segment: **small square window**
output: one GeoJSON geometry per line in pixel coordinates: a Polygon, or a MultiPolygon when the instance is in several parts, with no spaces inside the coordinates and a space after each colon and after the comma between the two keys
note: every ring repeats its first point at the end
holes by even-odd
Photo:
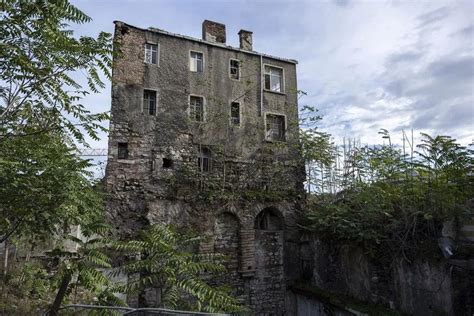
{"type": "Polygon", "coordinates": [[[230,70],[230,78],[237,80],[241,79],[240,78],[240,62],[239,60],[231,59],[230,61],[229,68],[230,66],[229,72],[230,70]]]}
{"type": "Polygon", "coordinates": [[[151,115],[156,115],[156,91],[150,90],[144,90],[143,99],[143,112],[148,114],[151,115]]]}
{"type": "Polygon", "coordinates": [[[172,169],[173,167],[173,163],[172,159],[167,158],[163,158],[162,161],[162,165],[163,169],[172,169]]]}
{"type": "Polygon", "coordinates": [[[283,83],[283,69],[266,65],[265,68],[265,89],[268,90],[278,92],[284,92],[283,83]]]}
{"type": "Polygon", "coordinates": [[[240,126],[240,120],[241,122],[240,115],[240,104],[237,102],[232,102],[231,105],[231,117],[230,117],[232,126],[233,125],[240,126]]]}
{"type": "Polygon", "coordinates": [[[270,114],[266,114],[266,139],[272,141],[285,141],[285,117],[281,115],[270,114]]]}
{"type": "Polygon", "coordinates": [[[151,64],[158,64],[158,45],[154,44],[146,43],[145,46],[145,62],[151,64]]]}
{"type": "Polygon", "coordinates": [[[128,159],[129,154],[128,149],[128,143],[118,143],[118,159],[128,159]]]}
{"type": "Polygon", "coordinates": [[[198,122],[200,122],[204,121],[204,101],[203,97],[195,96],[190,96],[190,110],[189,112],[191,120],[198,122]]]}
{"type": "Polygon", "coordinates": [[[203,54],[199,52],[190,51],[190,71],[202,73],[203,71],[203,54]]]}

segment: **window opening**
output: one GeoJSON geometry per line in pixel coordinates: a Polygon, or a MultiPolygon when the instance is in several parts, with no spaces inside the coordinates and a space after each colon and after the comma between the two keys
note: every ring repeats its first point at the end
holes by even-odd
{"type": "Polygon", "coordinates": [[[267,140],[276,141],[285,141],[285,120],[284,116],[281,115],[267,114],[266,119],[266,138],[267,140]]]}
{"type": "Polygon", "coordinates": [[[154,44],[150,44],[148,43],[146,44],[145,45],[145,62],[151,64],[157,64],[158,62],[158,45],[154,44]]]}
{"type": "Polygon", "coordinates": [[[173,161],[171,159],[167,158],[163,158],[162,161],[162,165],[163,169],[169,169],[173,168],[173,161]]]}
{"type": "Polygon", "coordinates": [[[143,99],[143,111],[144,113],[148,113],[150,115],[156,115],[156,91],[148,90],[144,90],[143,99]]]}
{"type": "Polygon", "coordinates": [[[265,66],[265,89],[268,90],[278,92],[283,92],[283,70],[280,68],[273,67],[269,66],[265,66]]]}
{"type": "Polygon", "coordinates": [[[230,76],[232,79],[239,80],[240,78],[240,62],[239,60],[231,59],[230,62],[230,76]]]}
{"type": "Polygon", "coordinates": [[[264,209],[264,210],[260,212],[256,218],[255,223],[255,229],[261,230],[265,230],[274,231],[282,230],[281,220],[277,214],[271,209],[264,209]]]}
{"type": "Polygon", "coordinates": [[[192,96],[190,96],[190,116],[191,120],[195,121],[200,122],[204,121],[204,101],[202,97],[192,96]]]}
{"type": "Polygon", "coordinates": [[[203,54],[199,52],[190,51],[190,71],[195,72],[199,72],[199,73],[203,72],[203,54]]]}
{"type": "Polygon", "coordinates": [[[199,151],[198,160],[198,167],[201,172],[206,172],[204,173],[210,172],[212,167],[211,164],[211,151],[206,147],[201,147],[199,151]]]}
{"type": "Polygon", "coordinates": [[[240,118],[240,104],[237,102],[232,102],[231,105],[231,124],[239,126],[240,124],[241,119],[240,118]]]}
{"type": "Polygon", "coordinates": [[[122,143],[118,143],[118,159],[128,159],[129,154],[128,149],[128,143],[124,143],[120,142],[122,143]]]}

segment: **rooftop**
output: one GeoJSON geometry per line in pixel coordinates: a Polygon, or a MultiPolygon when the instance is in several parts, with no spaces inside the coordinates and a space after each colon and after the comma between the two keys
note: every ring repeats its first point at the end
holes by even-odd
{"type": "Polygon", "coordinates": [[[219,47],[225,49],[244,53],[263,57],[277,60],[289,63],[296,64],[298,63],[297,60],[278,57],[253,51],[246,50],[239,48],[230,46],[223,43],[213,42],[207,41],[200,39],[188,36],[170,32],[160,29],[154,27],[150,27],[146,29],[134,26],[121,21],[113,21],[117,25],[125,25],[129,27],[144,31],[147,31],[161,34],[173,37],[180,38],[212,46],[219,47]]]}

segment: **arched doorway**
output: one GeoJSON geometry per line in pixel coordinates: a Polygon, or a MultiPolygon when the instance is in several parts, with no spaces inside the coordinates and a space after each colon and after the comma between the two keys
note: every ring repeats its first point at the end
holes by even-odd
{"type": "Polygon", "coordinates": [[[279,211],[274,208],[265,208],[256,216],[255,221],[254,227],[256,230],[273,231],[281,231],[283,228],[282,221],[279,215],[279,211]]]}
{"type": "Polygon", "coordinates": [[[267,294],[261,298],[255,310],[256,314],[272,308],[275,310],[284,310],[285,292],[285,280],[283,264],[284,242],[284,221],[279,210],[273,207],[262,209],[254,219],[255,239],[255,278],[251,287],[250,297],[259,293],[267,294]]]}

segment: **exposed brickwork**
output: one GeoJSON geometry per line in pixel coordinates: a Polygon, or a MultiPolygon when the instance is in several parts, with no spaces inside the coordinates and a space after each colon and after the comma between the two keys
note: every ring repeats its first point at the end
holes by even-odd
{"type": "Polygon", "coordinates": [[[208,41],[220,43],[226,43],[226,34],[225,25],[220,23],[207,20],[205,20],[202,25],[202,39],[208,41]]]}

